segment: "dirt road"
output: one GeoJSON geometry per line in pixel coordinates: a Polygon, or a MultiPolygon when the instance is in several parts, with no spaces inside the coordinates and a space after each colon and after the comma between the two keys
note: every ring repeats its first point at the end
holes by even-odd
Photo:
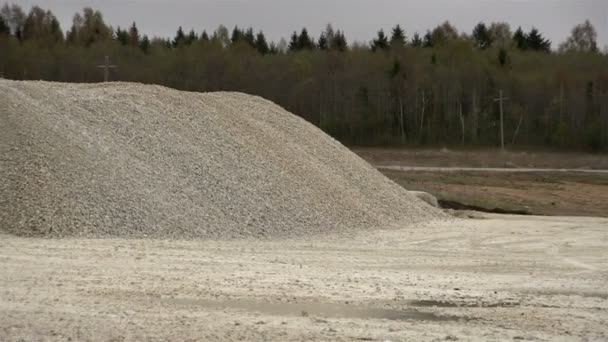
{"type": "Polygon", "coordinates": [[[509,173],[515,173],[519,172],[526,173],[538,173],[567,172],[574,173],[572,172],[601,174],[608,174],[608,170],[586,169],[568,169],[534,168],[495,168],[473,167],[436,167],[414,166],[388,165],[375,165],[376,168],[380,170],[409,171],[418,171],[441,172],[486,172],[509,173]]]}
{"type": "Polygon", "coordinates": [[[429,167],[497,168],[568,169],[587,169],[608,170],[608,154],[592,154],[580,152],[563,152],[535,150],[519,151],[502,151],[498,149],[485,148],[481,149],[463,149],[449,150],[444,148],[440,149],[399,148],[395,149],[383,148],[362,148],[352,147],[353,151],[373,165],[389,165],[429,167]]]}
{"type": "Polygon", "coordinates": [[[546,340],[608,340],[608,219],[590,218],[489,216],[489,219],[446,222],[411,228],[368,232],[348,237],[324,237],[307,240],[213,242],[209,241],[107,240],[72,239],[54,240],[19,238],[2,234],[0,239],[0,341],[122,341],[294,340],[546,340]]]}

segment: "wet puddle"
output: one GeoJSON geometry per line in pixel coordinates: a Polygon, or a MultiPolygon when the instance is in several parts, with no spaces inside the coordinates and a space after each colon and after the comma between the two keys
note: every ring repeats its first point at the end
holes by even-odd
{"type": "Polygon", "coordinates": [[[373,319],[400,320],[435,321],[450,321],[469,320],[464,317],[445,315],[439,315],[429,312],[421,312],[414,309],[399,310],[374,308],[343,304],[313,303],[259,302],[245,299],[216,301],[190,298],[163,298],[163,302],[172,304],[205,308],[216,310],[221,309],[236,309],[278,316],[318,316],[332,318],[373,319]]]}
{"type": "Polygon", "coordinates": [[[545,290],[543,291],[532,291],[528,292],[536,295],[547,296],[560,296],[558,295],[567,296],[578,296],[587,298],[591,298],[608,299],[608,292],[603,292],[595,291],[597,292],[588,291],[566,290],[545,290]]]}

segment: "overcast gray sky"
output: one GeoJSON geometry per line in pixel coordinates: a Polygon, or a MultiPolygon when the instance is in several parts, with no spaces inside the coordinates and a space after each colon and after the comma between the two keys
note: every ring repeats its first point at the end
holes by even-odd
{"type": "Polygon", "coordinates": [[[513,29],[521,25],[526,31],[534,25],[553,42],[553,48],[567,37],[573,26],[588,19],[594,24],[598,32],[598,42],[601,48],[608,44],[608,0],[85,0],[22,0],[11,2],[19,4],[28,10],[34,4],[50,9],[58,16],[65,31],[69,28],[73,14],[87,5],[101,10],[110,25],[125,27],[135,21],[142,32],[154,36],[172,37],[180,24],[187,30],[194,28],[199,34],[202,30],[213,31],[220,23],[228,26],[253,27],[257,30],[262,29],[270,39],[277,40],[283,37],[287,38],[292,31],[307,27],[316,37],[327,23],[331,22],[335,28],[344,29],[349,40],[370,41],[379,28],[389,29],[396,24],[402,24],[410,38],[415,31],[423,32],[447,19],[461,31],[470,32],[477,22],[507,21],[513,29]]]}

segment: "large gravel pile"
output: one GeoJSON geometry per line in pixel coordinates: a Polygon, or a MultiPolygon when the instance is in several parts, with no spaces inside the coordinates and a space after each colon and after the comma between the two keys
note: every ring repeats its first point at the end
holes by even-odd
{"type": "Polygon", "coordinates": [[[419,200],[386,178],[346,148],[307,122],[262,98],[236,93],[198,93],[182,92],[162,87],[127,83],[85,84],[70,84],[0,80],[0,230],[19,235],[48,236],[118,236],[180,238],[290,237],[352,229],[380,228],[421,222],[443,217],[442,213],[419,200]]]}

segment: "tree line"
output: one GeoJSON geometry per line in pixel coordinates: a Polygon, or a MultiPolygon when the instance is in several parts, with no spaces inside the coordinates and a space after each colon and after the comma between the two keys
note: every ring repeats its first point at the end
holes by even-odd
{"type": "Polygon", "coordinates": [[[470,33],[460,32],[447,21],[422,34],[414,33],[410,37],[399,24],[387,32],[380,29],[369,42],[349,42],[344,31],[328,25],[316,39],[304,28],[277,42],[268,41],[263,32],[248,28],[218,26],[213,32],[178,29],[173,38],[150,37],[141,33],[135,22],[128,28],[112,27],[105,22],[101,12],[88,7],[74,16],[71,27],[64,33],[52,11],[35,6],[27,13],[18,5],[5,4],[0,11],[0,75],[12,79],[36,79],[66,82],[100,82],[104,76],[98,66],[107,54],[118,68],[111,70],[111,80],[152,83],[190,91],[239,91],[262,96],[275,102],[319,127],[344,143],[351,145],[399,145],[403,144],[493,146],[499,144],[500,114],[496,99],[501,90],[507,99],[504,103],[505,114],[504,123],[505,139],[508,146],[532,145],[601,151],[608,149],[608,53],[598,51],[596,30],[588,20],[574,27],[570,36],[555,49],[536,27],[526,31],[520,27],[513,32],[506,22],[478,23],[470,33]]]}

